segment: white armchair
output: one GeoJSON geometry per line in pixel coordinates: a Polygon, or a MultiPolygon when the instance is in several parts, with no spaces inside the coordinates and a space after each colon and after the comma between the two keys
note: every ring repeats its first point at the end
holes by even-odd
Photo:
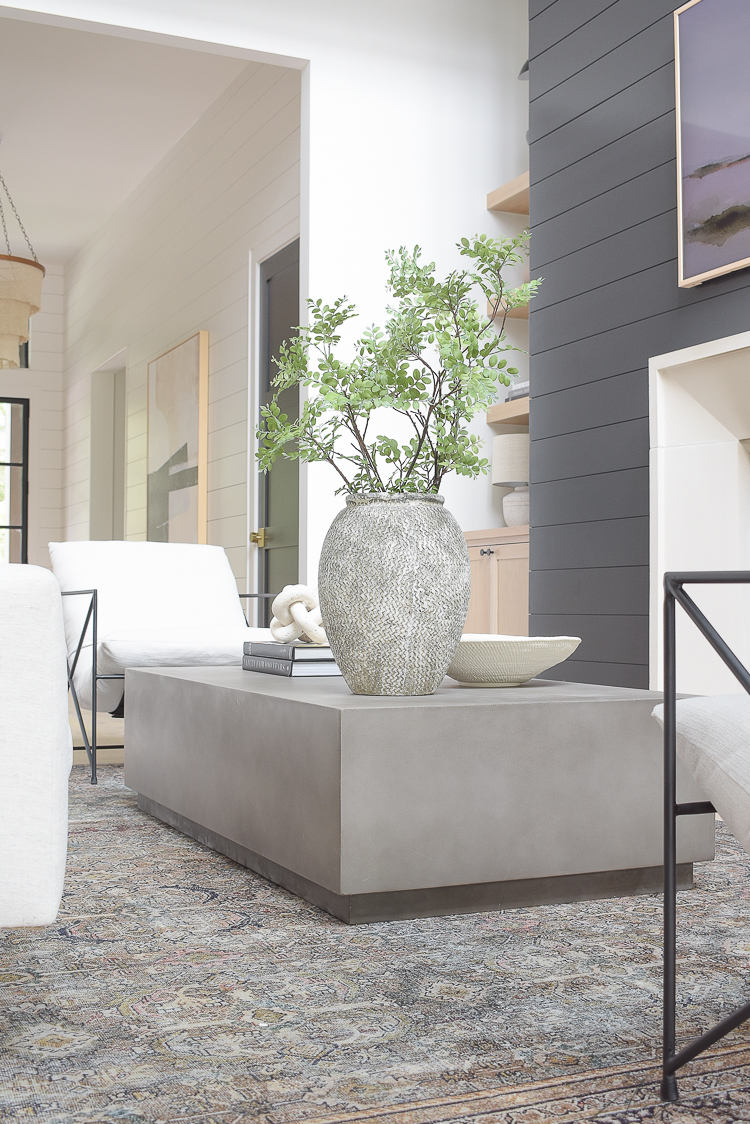
{"type": "MultiPolygon", "coordinates": [[[[123,698],[125,669],[149,666],[241,665],[244,641],[271,638],[270,630],[248,628],[228,558],[222,547],[174,543],[108,541],[49,543],[52,568],[63,592],[63,607],[72,692],[77,708],[114,712],[123,698]]],[[[92,765],[92,784],[96,779],[96,724],[93,720],[90,744],[81,719],[81,730],[92,765]]]]}
{"type": "Polygon", "coordinates": [[[72,762],[72,742],[68,720],[66,658],[60,589],[50,570],[21,564],[0,566],[0,688],[3,694],[0,709],[0,927],[41,926],[54,922],[62,895],[67,849],[68,817],[68,779],[72,762]]]}
{"type": "Polygon", "coordinates": [[[677,919],[676,868],[677,820],[683,816],[720,814],[746,851],[750,848],[750,698],[735,695],[677,699],[677,656],[676,608],[679,604],[744,689],[750,695],[750,673],[684,588],[688,585],[750,585],[750,571],[707,571],[664,574],[664,703],[654,708],[653,715],[664,729],[664,947],[662,1101],[673,1102],[678,1099],[676,1072],[741,1024],[750,1019],[750,1002],[745,1003],[678,1051],[676,1047],[676,947],[677,919]],[[710,799],[696,802],[678,802],[676,786],[677,752],[710,799]]]}

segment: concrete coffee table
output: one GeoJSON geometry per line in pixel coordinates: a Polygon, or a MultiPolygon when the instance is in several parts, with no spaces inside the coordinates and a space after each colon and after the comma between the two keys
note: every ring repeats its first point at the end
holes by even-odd
{"type": "MultiPolygon", "coordinates": [[[[662,831],[662,732],[649,714],[661,696],[645,691],[537,680],[517,689],[470,689],[447,680],[433,697],[354,697],[340,678],[286,679],[224,667],[139,669],[126,672],[126,780],[144,810],[349,923],[487,910],[653,892],[660,890],[662,831]]],[[[700,815],[680,824],[680,886],[692,885],[692,862],[713,858],[714,817],[700,815]]],[[[679,781],[682,801],[705,798],[684,773],[679,781]]]]}

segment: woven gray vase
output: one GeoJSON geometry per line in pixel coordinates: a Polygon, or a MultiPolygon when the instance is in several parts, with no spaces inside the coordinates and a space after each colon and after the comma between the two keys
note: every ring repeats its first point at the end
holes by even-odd
{"type": "Polygon", "coordinates": [[[346,507],[334,519],[324,541],[319,565],[318,588],[323,622],[333,654],[350,689],[358,695],[424,695],[434,693],[445,675],[459,642],[467,615],[471,584],[468,548],[455,518],[443,508],[443,497],[434,495],[369,493],[346,496],[346,507]]]}

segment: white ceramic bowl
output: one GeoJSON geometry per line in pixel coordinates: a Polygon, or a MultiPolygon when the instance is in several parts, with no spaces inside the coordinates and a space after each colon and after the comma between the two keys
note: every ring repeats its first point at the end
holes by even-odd
{"type": "Polygon", "coordinates": [[[511,636],[488,634],[464,634],[447,672],[448,676],[461,683],[475,686],[496,687],[517,686],[535,677],[564,660],[574,652],[581,642],[580,638],[568,636],[511,636]]]}

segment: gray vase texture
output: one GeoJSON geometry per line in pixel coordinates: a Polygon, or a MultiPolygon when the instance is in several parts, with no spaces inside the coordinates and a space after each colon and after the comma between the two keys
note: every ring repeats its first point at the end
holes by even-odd
{"type": "Polygon", "coordinates": [[[347,495],[346,506],[334,519],[324,541],[319,565],[318,588],[323,624],[344,679],[355,695],[428,695],[439,687],[460,641],[468,610],[471,582],[468,548],[457,522],[445,508],[442,495],[365,493],[347,495]]]}

